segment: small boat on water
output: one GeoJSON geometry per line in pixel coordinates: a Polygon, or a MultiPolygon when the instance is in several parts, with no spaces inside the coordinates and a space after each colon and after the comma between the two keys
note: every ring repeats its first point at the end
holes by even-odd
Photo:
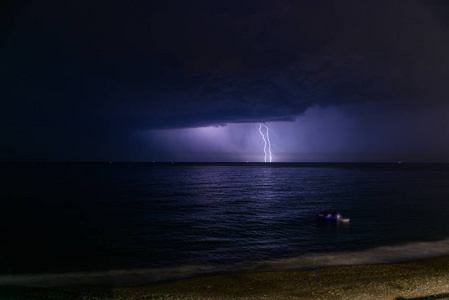
{"type": "Polygon", "coordinates": [[[343,217],[340,213],[336,212],[332,212],[325,211],[317,213],[317,219],[320,220],[325,220],[336,221],[346,223],[347,223],[351,220],[348,218],[343,218],[343,217]]]}

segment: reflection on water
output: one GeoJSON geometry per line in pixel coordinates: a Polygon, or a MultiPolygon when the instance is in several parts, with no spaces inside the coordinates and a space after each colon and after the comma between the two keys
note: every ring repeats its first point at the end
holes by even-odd
{"type": "MultiPolygon", "coordinates": [[[[2,242],[11,246],[0,248],[0,273],[6,274],[97,271],[112,270],[161,270],[186,268],[190,270],[192,266],[214,270],[237,270],[260,265],[276,269],[280,266],[268,261],[283,262],[295,269],[310,265],[310,256],[324,264],[347,260],[359,256],[346,253],[362,253],[359,262],[368,261],[367,255],[374,252],[376,257],[410,257],[403,251],[389,251],[390,247],[401,247],[425,242],[436,243],[449,237],[449,227],[445,225],[449,216],[449,165],[365,164],[272,164],[98,164],[8,165],[1,168],[6,187],[0,191],[3,207],[0,218],[3,226],[2,242]],[[349,224],[316,221],[315,213],[322,210],[339,211],[351,220],[349,224]]],[[[442,242],[437,252],[431,254],[449,253],[446,242],[442,242]]]]}

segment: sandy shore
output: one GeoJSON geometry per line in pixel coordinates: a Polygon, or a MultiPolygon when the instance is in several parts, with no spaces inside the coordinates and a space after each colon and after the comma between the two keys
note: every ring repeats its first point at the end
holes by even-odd
{"type": "Polygon", "coordinates": [[[312,270],[273,272],[265,272],[219,275],[168,281],[136,286],[105,286],[97,287],[93,286],[49,287],[22,287],[6,286],[0,287],[0,299],[84,299],[208,299],[413,299],[417,300],[430,299],[449,299],[449,256],[414,261],[405,263],[370,265],[342,266],[330,267],[312,270]]]}

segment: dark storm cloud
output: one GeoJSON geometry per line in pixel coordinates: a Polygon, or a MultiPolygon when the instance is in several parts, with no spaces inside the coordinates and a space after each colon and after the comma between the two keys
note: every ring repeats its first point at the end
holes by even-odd
{"type": "Polygon", "coordinates": [[[393,111],[398,108],[411,110],[438,106],[445,103],[449,94],[449,23],[449,6],[443,1],[208,1],[51,1],[11,1],[2,4],[1,53],[3,59],[0,71],[2,106],[0,110],[0,124],[4,130],[1,151],[8,157],[25,157],[31,151],[46,157],[51,153],[84,153],[96,161],[102,154],[130,151],[133,133],[146,129],[179,128],[246,122],[293,120],[309,108],[315,106],[334,106],[372,102],[393,111]]]}
{"type": "Polygon", "coordinates": [[[438,105],[445,102],[449,92],[446,83],[449,78],[449,61],[446,54],[449,50],[449,33],[441,11],[445,7],[428,2],[345,2],[328,2],[300,3],[283,1],[274,4],[265,2],[250,5],[252,9],[241,8],[241,14],[232,13],[240,7],[234,3],[225,5],[233,8],[202,7],[204,11],[185,9],[174,19],[168,17],[173,11],[155,13],[154,47],[161,53],[169,54],[179,62],[180,77],[176,79],[186,84],[185,78],[195,78],[184,87],[170,88],[170,94],[156,94],[153,99],[158,102],[171,101],[171,106],[164,105],[158,109],[155,127],[161,120],[165,126],[201,125],[220,122],[237,122],[291,119],[313,105],[334,105],[372,101],[399,107],[418,107],[422,105],[438,105]],[[178,121],[174,123],[170,116],[175,116],[178,121]]]}
{"type": "Polygon", "coordinates": [[[38,122],[45,126],[77,124],[81,126],[151,128],[184,127],[235,122],[290,120],[312,105],[333,105],[369,101],[413,105],[421,104],[432,105],[446,101],[449,91],[447,84],[449,77],[449,33],[446,19],[447,5],[441,2],[388,1],[167,1],[159,3],[143,1],[117,2],[54,1],[44,3],[24,3],[11,9],[2,38],[4,63],[2,74],[4,96],[9,102],[3,111],[4,119],[14,123],[38,122]]]}

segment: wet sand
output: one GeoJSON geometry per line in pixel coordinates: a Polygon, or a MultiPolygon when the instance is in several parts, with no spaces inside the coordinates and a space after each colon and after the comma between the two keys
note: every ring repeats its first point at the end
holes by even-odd
{"type": "Polygon", "coordinates": [[[413,299],[417,300],[430,299],[449,299],[449,256],[419,260],[405,263],[327,267],[319,269],[296,271],[264,272],[216,275],[167,281],[134,286],[80,286],[58,287],[19,287],[9,286],[0,287],[0,299],[135,299],[413,299]]]}

